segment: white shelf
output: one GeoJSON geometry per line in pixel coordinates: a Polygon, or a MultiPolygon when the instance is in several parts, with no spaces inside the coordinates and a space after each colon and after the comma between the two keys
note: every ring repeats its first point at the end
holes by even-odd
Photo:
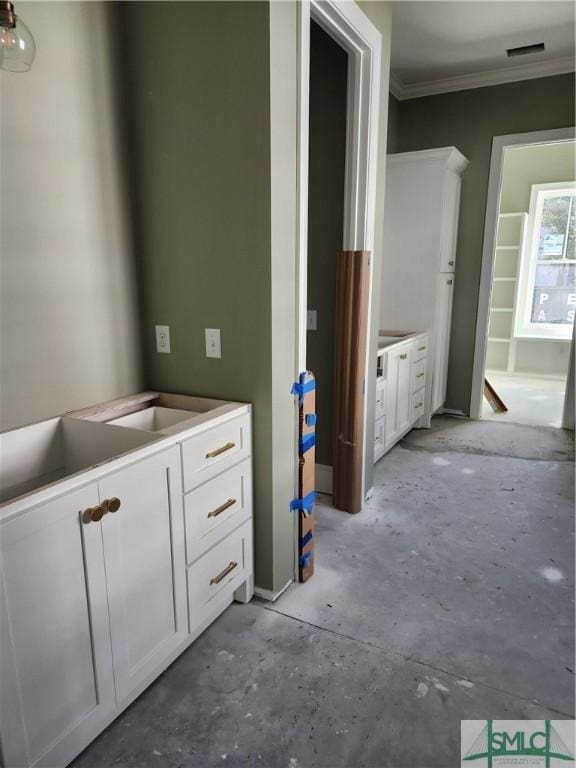
{"type": "Polygon", "coordinates": [[[488,337],[488,341],[490,342],[509,343],[510,343],[511,339],[507,338],[493,337],[488,337]]]}
{"type": "Polygon", "coordinates": [[[491,312],[500,313],[509,313],[513,312],[513,308],[499,308],[491,307],[490,310],[491,312]]]}
{"type": "Polygon", "coordinates": [[[495,277],[493,278],[494,282],[514,282],[518,279],[515,277],[495,277]]]}
{"type": "Polygon", "coordinates": [[[519,250],[520,246],[518,245],[497,245],[496,248],[498,250],[519,250]]]}

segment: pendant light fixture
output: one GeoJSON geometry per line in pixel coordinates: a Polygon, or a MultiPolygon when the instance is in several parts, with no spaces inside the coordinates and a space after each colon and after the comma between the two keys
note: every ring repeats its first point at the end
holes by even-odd
{"type": "Polygon", "coordinates": [[[34,39],[29,29],[14,12],[14,4],[6,0],[0,0],[0,69],[13,72],[25,72],[30,70],[36,51],[34,39]]]}

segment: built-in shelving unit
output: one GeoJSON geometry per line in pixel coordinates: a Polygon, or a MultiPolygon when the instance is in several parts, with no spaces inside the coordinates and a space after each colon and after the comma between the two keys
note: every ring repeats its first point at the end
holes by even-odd
{"type": "Polygon", "coordinates": [[[520,263],[526,229],[527,216],[525,212],[499,214],[490,313],[487,357],[487,368],[509,371],[513,371],[515,366],[516,350],[517,343],[513,333],[514,311],[520,263]]]}

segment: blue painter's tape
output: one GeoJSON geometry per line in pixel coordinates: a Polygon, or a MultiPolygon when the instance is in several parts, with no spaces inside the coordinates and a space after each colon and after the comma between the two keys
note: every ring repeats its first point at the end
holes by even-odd
{"type": "Polygon", "coordinates": [[[305,422],[307,426],[315,426],[317,422],[317,415],[314,413],[310,413],[305,415],[305,422]]]}
{"type": "Polygon", "coordinates": [[[303,498],[299,498],[293,499],[290,503],[290,510],[301,510],[309,514],[312,511],[316,497],[316,492],[312,491],[303,498]]]}
{"type": "Polygon", "coordinates": [[[310,563],[312,559],[312,552],[309,552],[304,554],[299,557],[299,564],[301,568],[303,568],[307,567],[310,563]]]}
{"type": "Polygon", "coordinates": [[[315,380],[311,380],[304,383],[293,383],[291,390],[291,394],[302,396],[307,393],[315,390],[315,380]]]}
{"type": "Polygon", "coordinates": [[[305,453],[312,448],[315,444],[315,433],[311,433],[301,438],[299,445],[301,454],[305,453]]]}
{"type": "Polygon", "coordinates": [[[304,537],[300,538],[300,542],[299,543],[301,548],[305,547],[313,537],[313,535],[312,531],[309,531],[304,537]]]}

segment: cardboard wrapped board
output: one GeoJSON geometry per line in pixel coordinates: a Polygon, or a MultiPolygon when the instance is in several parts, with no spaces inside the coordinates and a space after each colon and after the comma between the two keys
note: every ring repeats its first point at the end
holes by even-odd
{"type": "MultiPolygon", "coordinates": [[[[299,496],[302,500],[314,493],[315,485],[315,435],[316,431],[315,394],[315,389],[313,388],[301,395],[299,407],[299,481],[298,486],[299,496]]],[[[299,510],[299,582],[306,582],[314,573],[315,520],[313,507],[309,510],[299,510]]],[[[300,375],[300,384],[305,386],[315,382],[315,376],[308,371],[300,375]]]]}

